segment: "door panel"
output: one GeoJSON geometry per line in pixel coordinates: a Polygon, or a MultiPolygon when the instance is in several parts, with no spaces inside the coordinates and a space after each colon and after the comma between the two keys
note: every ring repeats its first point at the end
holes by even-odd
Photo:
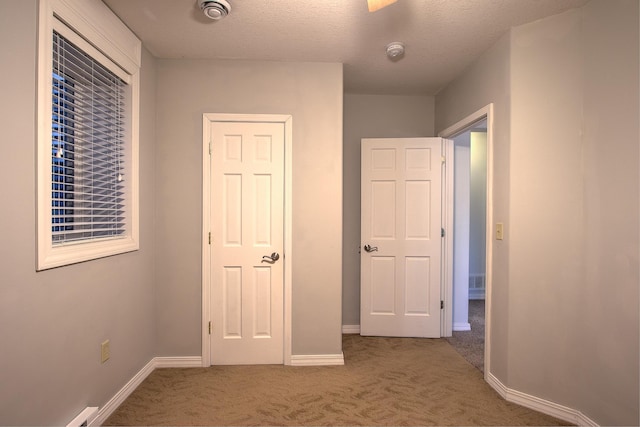
{"type": "Polygon", "coordinates": [[[383,138],[385,139],[362,139],[361,218],[362,249],[361,254],[361,335],[428,337],[440,337],[441,207],[442,182],[441,171],[441,152],[442,140],[438,138],[383,138]]]}
{"type": "Polygon", "coordinates": [[[396,290],[395,287],[395,267],[396,265],[394,257],[380,257],[372,257],[370,264],[371,274],[371,313],[375,315],[394,315],[396,306],[395,301],[396,290]]]}
{"type": "Polygon", "coordinates": [[[377,239],[395,239],[396,227],[396,185],[394,181],[373,181],[371,184],[371,226],[371,237],[377,239]]]}
{"type": "Polygon", "coordinates": [[[429,287],[423,285],[423,278],[430,277],[431,266],[429,257],[405,257],[406,288],[405,307],[405,315],[412,316],[410,315],[419,316],[429,315],[430,302],[429,287]]]}
{"type": "Polygon", "coordinates": [[[284,327],[283,323],[284,279],[283,261],[284,181],[284,124],[278,123],[212,122],[211,221],[212,226],[211,271],[212,301],[211,364],[282,364],[284,360],[284,327]],[[281,257],[275,261],[268,257],[276,253],[281,257]]]}

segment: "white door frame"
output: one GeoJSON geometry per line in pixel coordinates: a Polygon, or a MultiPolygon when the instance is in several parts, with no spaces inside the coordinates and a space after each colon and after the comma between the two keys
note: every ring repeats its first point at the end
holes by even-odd
{"type": "Polygon", "coordinates": [[[441,240],[441,291],[440,298],[444,303],[441,312],[441,326],[440,337],[448,337],[452,335],[453,308],[452,302],[453,272],[454,228],[454,145],[453,141],[438,135],[443,139],[441,155],[443,159],[442,182],[441,222],[444,232],[444,236],[441,240]]]}
{"type": "Polygon", "coordinates": [[[293,258],[292,245],[292,115],[262,114],[238,114],[204,113],[203,118],[203,132],[202,205],[203,210],[202,221],[202,365],[206,367],[211,366],[210,342],[211,300],[211,269],[210,265],[211,247],[209,243],[211,204],[210,174],[211,170],[211,142],[210,127],[213,122],[251,122],[282,123],[284,127],[284,156],[284,250],[281,258],[284,263],[284,317],[283,352],[285,365],[290,365],[292,348],[291,341],[291,320],[292,262],[293,258]]]}
{"type": "MultiPolygon", "coordinates": [[[[491,310],[492,288],[493,231],[493,200],[492,196],[493,190],[493,135],[494,131],[493,116],[493,104],[491,103],[469,115],[441,132],[437,136],[450,139],[467,130],[476,123],[485,119],[487,123],[487,171],[486,194],[486,244],[485,311],[484,363],[484,374],[485,380],[490,373],[491,333],[491,310]]],[[[447,329],[444,336],[450,336],[452,332],[452,317],[453,283],[450,276],[444,283],[445,310],[447,311],[445,322],[447,329]]],[[[453,271],[453,257],[447,257],[446,271],[453,271]]],[[[454,192],[450,192],[451,198],[454,192]]]]}

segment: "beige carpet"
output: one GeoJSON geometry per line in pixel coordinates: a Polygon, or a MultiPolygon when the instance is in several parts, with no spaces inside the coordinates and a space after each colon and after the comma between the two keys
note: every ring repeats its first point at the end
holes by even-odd
{"type": "Polygon", "coordinates": [[[160,369],[153,372],[107,421],[104,425],[318,425],[399,425],[408,426],[431,425],[559,425],[561,421],[502,400],[483,380],[481,373],[458,354],[444,339],[376,338],[344,335],[345,366],[323,367],[249,366],[172,369],[160,369]]]}
{"type": "Polygon", "coordinates": [[[447,342],[470,363],[482,372],[484,372],[484,349],[485,327],[485,300],[470,300],[468,308],[469,320],[471,327],[471,331],[454,331],[451,337],[446,338],[447,342]]]}

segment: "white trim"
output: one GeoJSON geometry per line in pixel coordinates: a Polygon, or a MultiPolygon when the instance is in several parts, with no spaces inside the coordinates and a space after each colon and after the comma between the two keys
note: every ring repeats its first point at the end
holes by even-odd
{"type": "Polygon", "coordinates": [[[291,355],[291,366],[327,366],[344,365],[344,357],[343,352],[339,354],[313,355],[291,355]]]}
{"type": "Polygon", "coordinates": [[[123,69],[130,74],[136,73],[141,65],[142,47],[141,42],[129,28],[101,1],[71,0],[45,0],[51,3],[55,14],[62,17],[67,24],[75,29],[78,33],[88,37],[95,46],[123,69]]]}
{"type": "Polygon", "coordinates": [[[137,373],[100,409],[96,418],[88,425],[93,426],[101,426],[109,417],[144,380],[152,373],[155,368],[155,360],[152,359],[137,373]]]}
{"type": "Polygon", "coordinates": [[[293,206],[292,200],[293,156],[293,127],[291,115],[268,114],[240,114],[206,113],[203,116],[203,146],[202,206],[203,210],[202,223],[202,330],[201,338],[202,346],[201,366],[207,367],[211,365],[211,354],[210,349],[211,337],[208,331],[208,326],[211,319],[211,304],[210,255],[211,247],[208,240],[208,234],[211,229],[210,217],[211,195],[210,186],[211,157],[209,151],[211,141],[210,126],[212,122],[255,122],[282,123],[284,127],[284,154],[285,158],[284,171],[284,253],[283,257],[284,265],[284,321],[283,347],[284,365],[292,365],[292,272],[293,258],[292,230],[293,206]]]}
{"type": "Polygon", "coordinates": [[[193,356],[189,357],[156,357],[152,359],[137,373],[98,411],[98,414],[88,426],[101,426],[113,413],[149,375],[156,369],[161,368],[177,368],[202,367],[202,361],[200,356],[193,356]]]}
{"type": "Polygon", "coordinates": [[[486,264],[485,291],[485,329],[484,352],[484,365],[485,379],[488,383],[488,376],[490,375],[491,347],[491,312],[493,252],[493,188],[494,124],[493,104],[491,103],[464,118],[453,125],[440,132],[438,136],[445,138],[450,138],[464,131],[474,124],[484,119],[487,121],[487,165],[486,200],[486,255],[485,260],[486,264]]]}
{"type": "Polygon", "coordinates": [[[466,322],[454,322],[453,325],[452,330],[455,331],[471,331],[471,327],[470,323],[466,322]]]}
{"type": "Polygon", "coordinates": [[[360,334],[360,325],[342,325],[342,333],[345,334],[360,334]]]}
{"type": "Polygon", "coordinates": [[[57,267],[138,250],[139,246],[139,93],[140,80],[141,42],[106,5],[99,1],[71,0],[39,0],[38,13],[37,95],[37,175],[36,272],[57,267]],[[88,241],[66,246],[53,246],[51,226],[51,147],[52,91],[52,36],[54,28],[60,29],[62,25],[78,36],[115,63],[107,68],[116,73],[115,67],[126,71],[131,100],[131,108],[125,145],[125,176],[128,183],[126,197],[126,237],[99,241],[88,241]]]}
{"type": "Polygon", "coordinates": [[[211,229],[210,213],[211,175],[211,158],[210,154],[211,146],[211,137],[210,120],[207,115],[203,115],[203,129],[202,158],[203,162],[202,169],[202,202],[203,213],[202,218],[202,259],[201,263],[202,271],[202,320],[201,333],[202,355],[202,366],[206,367],[210,366],[210,342],[209,325],[211,321],[210,312],[210,301],[211,295],[210,272],[211,246],[209,243],[209,233],[211,229]]]}
{"type": "Polygon", "coordinates": [[[497,379],[493,374],[489,373],[485,376],[485,381],[502,397],[506,399],[508,388],[497,379]]]}
{"type": "Polygon", "coordinates": [[[599,424],[598,424],[593,420],[588,417],[583,413],[580,411],[576,411],[576,419],[575,424],[579,426],[595,427],[599,427],[599,424]]]}
{"type": "Polygon", "coordinates": [[[293,124],[291,115],[278,116],[284,122],[285,130],[285,173],[284,182],[285,186],[284,193],[285,209],[284,213],[285,217],[284,230],[284,246],[286,257],[282,257],[285,263],[284,282],[284,365],[291,365],[292,347],[292,293],[293,273],[292,275],[294,257],[293,250],[293,124]]]}
{"type": "Polygon", "coordinates": [[[65,427],[78,427],[82,426],[85,421],[88,425],[92,425],[93,420],[97,417],[98,411],[98,407],[87,407],[71,421],[65,427]]]}
{"type": "Polygon", "coordinates": [[[202,367],[202,356],[186,356],[184,357],[156,357],[153,359],[154,365],[154,369],[163,368],[181,368],[198,367],[202,367]]]}
{"type": "Polygon", "coordinates": [[[493,374],[489,373],[485,377],[488,384],[502,397],[508,401],[565,421],[582,426],[598,426],[597,423],[589,418],[580,411],[543,399],[515,390],[509,388],[502,384],[493,374]]]}
{"type": "Polygon", "coordinates": [[[441,282],[441,300],[444,301],[444,306],[441,312],[441,337],[448,337],[452,335],[453,309],[453,267],[454,245],[454,196],[455,198],[454,185],[455,162],[454,159],[454,144],[452,140],[442,139],[442,154],[445,158],[443,174],[442,216],[441,221],[442,227],[445,231],[445,235],[442,241],[442,252],[441,269],[442,273],[441,282]]]}
{"type": "Polygon", "coordinates": [[[468,298],[470,300],[485,300],[485,289],[469,289],[469,293],[468,298]]]}

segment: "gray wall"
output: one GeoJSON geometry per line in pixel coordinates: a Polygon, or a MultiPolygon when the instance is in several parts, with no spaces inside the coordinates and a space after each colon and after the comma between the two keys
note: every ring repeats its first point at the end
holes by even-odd
{"type": "Polygon", "coordinates": [[[202,136],[202,113],[254,113],[291,114],[293,118],[293,252],[293,325],[292,350],[294,355],[337,354],[341,352],[342,188],[342,132],[343,96],[341,64],[258,62],[246,61],[216,61],[158,60],[158,109],[156,157],[157,165],[157,240],[162,243],[157,250],[157,324],[161,333],[158,338],[157,354],[163,356],[201,355],[201,318],[202,136]]]}
{"type": "MultiPolygon", "coordinates": [[[[638,423],[638,302],[639,218],[638,155],[638,1],[593,1],[583,8],[515,28],[508,35],[510,55],[507,96],[494,88],[483,101],[502,105],[510,97],[510,116],[496,114],[496,133],[508,137],[495,139],[494,218],[506,224],[504,247],[494,240],[495,253],[508,252],[494,260],[493,333],[499,318],[508,322],[507,335],[500,333],[492,339],[492,373],[508,387],[582,411],[587,416],[602,425],[632,425],[638,423]],[[510,203],[505,211],[502,196],[510,203]],[[496,299],[496,291],[507,297],[496,299]]],[[[436,97],[436,124],[443,127],[464,117],[464,108],[477,108],[477,94],[464,95],[461,89],[470,80],[490,88],[491,76],[476,66],[436,97]]],[[[479,63],[491,60],[491,51],[479,63]]]]}
{"type": "Polygon", "coordinates": [[[512,195],[511,270],[509,384],[516,388],[584,411],[586,415],[603,425],[638,423],[638,296],[638,195],[638,115],[638,1],[594,1],[583,8],[514,29],[512,36],[512,187],[519,190],[512,195]]]}
{"type": "MultiPolygon", "coordinates": [[[[510,34],[506,34],[491,48],[466,70],[464,74],[456,79],[436,96],[435,131],[440,132],[490,103],[494,103],[494,133],[493,140],[494,146],[493,207],[494,221],[504,223],[506,236],[509,232],[509,203],[510,193],[509,176],[510,106],[510,59],[511,53],[510,34]]],[[[493,273],[491,335],[491,352],[490,369],[492,374],[505,383],[507,378],[508,359],[507,338],[509,319],[508,307],[509,239],[501,241],[493,241],[493,273]]]]}
{"type": "Polygon", "coordinates": [[[637,1],[632,0],[613,2],[600,0],[588,4],[583,10],[583,76],[584,80],[583,103],[584,118],[583,123],[584,213],[584,252],[585,278],[578,301],[583,310],[577,330],[577,340],[585,351],[580,356],[579,365],[592,375],[583,375],[579,391],[581,408],[602,424],[639,424],[639,321],[639,194],[639,75],[639,28],[640,11],[637,1]]]}
{"type": "Polygon", "coordinates": [[[3,54],[0,58],[4,83],[3,101],[0,105],[0,121],[3,131],[2,152],[7,154],[0,172],[4,205],[1,215],[4,224],[2,248],[0,252],[0,340],[2,344],[0,374],[0,425],[64,425],[87,406],[102,406],[155,355],[154,292],[154,210],[155,206],[154,175],[155,106],[154,61],[146,52],[143,57],[141,97],[142,108],[140,150],[140,251],[35,273],[35,182],[36,136],[35,131],[36,31],[37,1],[12,0],[0,2],[0,37],[3,54]],[[106,339],[111,341],[111,359],[100,365],[100,343],[106,339]]]}
{"type": "Polygon", "coordinates": [[[434,96],[405,96],[345,94],[344,99],[344,149],[343,224],[344,228],[342,240],[344,259],[342,270],[343,289],[342,294],[343,303],[342,316],[342,325],[360,325],[360,256],[358,252],[360,240],[360,143],[362,138],[388,137],[428,137],[434,135],[434,96]]]}

